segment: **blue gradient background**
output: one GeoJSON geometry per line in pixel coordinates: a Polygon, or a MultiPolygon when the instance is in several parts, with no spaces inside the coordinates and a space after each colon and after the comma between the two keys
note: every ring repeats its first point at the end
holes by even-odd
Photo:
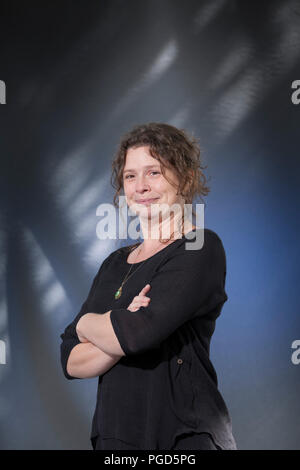
{"type": "Polygon", "coordinates": [[[93,278],[103,260],[123,242],[97,239],[96,234],[98,204],[112,201],[114,190],[110,185],[111,161],[121,135],[135,124],[152,121],[166,122],[185,129],[199,137],[211,191],[206,199],[205,226],[217,232],[223,242],[227,258],[227,301],[217,322],[211,345],[211,358],[218,375],[219,387],[231,415],[234,435],[239,449],[300,449],[300,366],[292,363],[292,341],[300,339],[299,302],[299,135],[300,107],[291,102],[292,82],[300,78],[300,9],[298,1],[242,1],[107,0],[99,2],[49,2],[39,6],[30,3],[4,2],[0,31],[1,57],[0,79],[7,83],[7,104],[0,106],[1,131],[0,268],[1,289],[0,338],[7,344],[6,364],[0,364],[0,449],[91,449],[89,435],[96,398],[97,379],[67,381],[62,373],[59,354],[60,334],[77,313],[86,297],[93,278]]]}

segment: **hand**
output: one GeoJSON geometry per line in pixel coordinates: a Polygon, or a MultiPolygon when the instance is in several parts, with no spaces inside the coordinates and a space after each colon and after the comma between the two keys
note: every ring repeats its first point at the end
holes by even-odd
{"type": "Polygon", "coordinates": [[[79,320],[76,325],[76,331],[78,338],[79,339],[81,343],[85,343],[89,342],[83,335],[81,331],[81,328],[84,321],[87,317],[88,314],[84,314],[79,320]]]}
{"type": "Polygon", "coordinates": [[[127,309],[131,311],[132,312],[136,312],[141,306],[147,307],[151,299],[145,295],[149,291],[151,287],[150,284],[148,284],[140,291],[139,295],[134,297],[131,303],[128,307],[127,309]]]}

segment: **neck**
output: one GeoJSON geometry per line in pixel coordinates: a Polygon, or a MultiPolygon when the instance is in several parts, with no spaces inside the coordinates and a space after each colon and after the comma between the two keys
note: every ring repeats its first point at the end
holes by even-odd
{"type": "Polygon", "coordinates": [[[140,218],[140,225],[144,240],[141,246],[141,251],[148,253],[163,246],[173,242],[176,239],[183,238],[181,237],[196,227],[188,220],[183,220],[183,211],[178,211],[176,212],[172,212],[172,216],[161,220],[160,216],[159,219],[156,217],[148,219],[140,218]]]}

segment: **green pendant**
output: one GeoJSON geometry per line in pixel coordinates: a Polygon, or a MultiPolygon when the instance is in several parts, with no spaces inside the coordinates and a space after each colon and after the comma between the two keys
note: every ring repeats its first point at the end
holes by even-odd
{"type": "Polygon", "coordinates": [[[115,294],[115,299],[119,299],[121,295],[122,291],[122,287],[120,288],[119,288],[115,294]]]}

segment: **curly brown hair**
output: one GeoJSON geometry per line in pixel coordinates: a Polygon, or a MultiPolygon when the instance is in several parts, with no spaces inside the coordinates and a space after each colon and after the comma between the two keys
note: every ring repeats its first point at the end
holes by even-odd
{"type": "Polygon", "coordinates": [[[165,123],[150,122],[150,123],[136,126],[122,137],[112,163],[112,167],[111,184],[116,190],[113,201],[116,208],[118,205],[117,199],[123,187],[123,171],[125,166],[127,150],[133,147],[149,146],[150,155],[161,163],[161,169],[165,178],[172,184],[165,175],[165,167],[175,171],[179,181],[179,185],[178,190],[184,199],[186,204],[192,204],[194,197],[197,195],[201,198],[209,193],[210,189],[207,185],[207,180],[202,170],[207,168],[201,165],[200,158],[200,148],[197,139],[190,135],[184,130],[175,127],[165,123]]]}

